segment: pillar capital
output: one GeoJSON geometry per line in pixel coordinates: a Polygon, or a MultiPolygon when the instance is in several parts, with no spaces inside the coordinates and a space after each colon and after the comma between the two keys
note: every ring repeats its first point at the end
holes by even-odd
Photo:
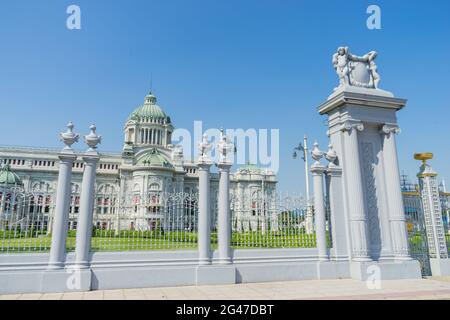
{"type": "Polygon", "coordinates": [[[344,131],[348,131],[350,133],[355,129],[358,131],[363,131],[364,129],[364,125],[362,121],[350,119],[345,121],[341,124],[341,131],[346,132],[344,131]]]}
{"type": "Polygon", "coordinates": [[[393,133],[394,134],[399,134],[401,131],[397,124],[389,124],[387,123],[383,125],[382,126],[380,130],[381,135],[382,134],[389,135],[393,133]]]}
{"type": "Polygon", "coordinates": [[[230,171],[230,170],[232,166],[232,164],[228,162],[218,162],[216,166],[218,167],[220,171],[230,171]]]}
{"type": "Polygon", "coordinates": [[[73,152],[72,153],[68,152],[61,152],[57,154],[60,161],[65,162],[73,162],[77,159],[77,155],[73,152]]]}
{"type": "Polygon", "coordinates": [[[90,164],[90,163],[95,164],[100,160],[100,156],[97,154],[98,155],[92,154],[87,153],[83,155],[82,158],[85,163],[90,164]]]}
{"type": "Polygon", "coordinates": [[[212,161],[208,161],[204,160],[206,161],[199,161],[198,164],[199,170],[204,171],[209,171],[211,166],[212,166],[213,162],[212,161]]]}
{"type": "Polygon", "coordinates": [[[331,166],[329,165],[326,171],[326,173],[328,176],[335,177],[341,177],[342,175],[342,168],[336,165],[331,166]]]}
{"type": "Polygon", "coordinates": [[[320,175],[326,172],[327,170],[326,166],[323,165],[319,163],[320,164],[313,164],[310,169],[310,170],[313,175],[320,175]]]}

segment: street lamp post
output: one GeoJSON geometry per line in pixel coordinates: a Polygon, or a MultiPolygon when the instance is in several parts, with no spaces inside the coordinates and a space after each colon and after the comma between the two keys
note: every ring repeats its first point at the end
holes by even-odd
{"type": "Polygon", "coordinates": [[[305,172],[306,194],[307,206],[307,210],[305,219],[305,223],[306,233],[309,234],[313,233],[312,209],[310,200],[309,181],[309,172],[308,155],[307,136],[304,134],[303,145],[300,142],[299,145],[294,148],[293,157],[295,159],[297,159],[298,153],[303,153],[302,159],[304,160],[305,172]]]}

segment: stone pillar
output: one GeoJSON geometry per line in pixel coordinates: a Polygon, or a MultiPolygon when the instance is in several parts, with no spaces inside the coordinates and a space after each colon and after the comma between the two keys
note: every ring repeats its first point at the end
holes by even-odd
{"type": "Polygon", "coordinates": [[[91,241],[93,221],[93,213],[95,197],[96,168],[99,160],[99,155],[96,149],[97,144],[101,142],[101,137],[97,136],[95,124],[90,127],[91,133],[85,137],[85,141],[90,147],[84,155],[83,157],[84,165],[84,170],[83,177],[80,200],[80,206],[77,225],[76,240],[75,262],[75,266],[79,268],[89,268],[89,257],[91,241]]]}
{"type": "Polygon", "coordinates": [[[66,247],[66,240],[68,228],[70,199],[71,193],[71,186],[72,170],[73,164],[77,157],[71,147],[72,144],[78,141],[79,135],[73,133],[74,124],[70,123],[67,125],[68,131],[60,135],[62,140],[67,146],[60,152],[58,156],[60,160],[59,165],[59,172],[56,195],[56,200],[54,217],[52,225],[52,238],[48,268],[54,270],[64,268],[66,247]]]}
{"type": "Polygon", "coordinates": [[[3,223],[4,217],[2,217],[3,215],[5,204],[7,191],[6,184],[2,185],[0,185],[0,190],[2,193],[2,197],[0,203],[0,230],[5,230],[5,227],[3,223]]]}
{"type": "Polygon", "coordinates": [[[359,154],[358,133],[364,130],[364,126],[362,122],[354,122],[348,121],[341,127],[344,132],[344,141],[346,161],[346,172],[348,192],[351,197],[348,205],[352,244],[352,258],[356,261],[372,261],[369,255],[368,242],[367,218],[364,200],[364,187],[361,174],[361,163],[359,154]]]}
{"type": "Polygon", "coordinates": [[[389,220],[393,250],[395,259],[406,260],[411,260],[409,252],[408,239],[402,194],[401,193],[400,177],[399,170],[395,137],[395,134],[399,133],[399,128],[395,125],[390,125],[386,124],[382,128],[381,132],[383,141],[383,158],[385,167],[386,189],[389,220]]]}
{"type": "MultiPolygon", "coordinates": [[[[372,278],[374,269],[368,267],[376,266],[381,279],[416,279],[421,277],[419,261],[409,260],[404,248],[405,235],[401,220],[401,199],[398,195],[400,191],[398,184],[395,145],[394,141],[382,141],[391,138],[380,136],[380,128],[387,124],[397,126],[397,112],[404,108],[407,101],[379,88],[380,76],[377,72],[375,59],[378,53],[372,51],[360,57],[350,54],[348,47],[340,47],[333,56],[334,69],[339,75],[340,83],[318,108],[319,114],[327,116],[328,128],[327,134],[336,152],[337,161],[332,163],[342,169],[342,179],[337,168],[329,166],[329,173],[336,182],[341,181],[341,188],[334,189],[343,192],[340,200],[330,194],[330,206],[337,206],[336,216],[332,218],[333,223],[343,221],[345,228],[341,228],[338,234],[345,235],[347,248],[343,247],[339,244],[341,252],[346,252],[350,259],[350,274],[353,279],[367,280],[372,278]],[[396,254],[394,254],[392,237],[393,229],[400,231],[396,236],[396,254]]],[[[333,246],[338,243],[333,240],[333,246]]],[[[334,253],[335,249],[329,251],[334,253]]]]}
{"type": "Polygon", "coordinates": [[[448,259],[448,254],[442,217],[442,210],[439,193],[437,179],[437,174],[426,161],[427,160],[432,158],[432,154],[416,154],[415,158],[423,161],[420,171],[418,175],[424,216],[426,230],[430,256],[435,259],[448,259]]]}
{"type": "Polygon", "coordinates": [[[426,232],[429,250],[431,271],[433,276],[450,276],[450,261],[446,242],[445,233],[442,217],[442,210],[437,179],[437,174],[426,161],[432,159],[433,155],[430,153],[423,153],[421,154],[415,154],[415,159],[423,161],[419,174],[417,175],[419,179],[420,191],[422,201],[426,232]]]}
{"type": "MultiPolygon", "coordinates": [[[[323,180],[326,169],[319,161],[321,155],[311,167],[311,171],[313,178],[314,202],[315,221],[316,231],[316,242],[318,251],[318,255],[319,261],[327,261],[328,257],[326,235],[326,216],[324,196],[323,185],[323,180]]],[[[314,150],[318,148],[316,143],[315,147],[312,152],[314,158],[314,150]]]]}
{"type": "Polygon", "coordinates": [[[219,258],[219,262],[223,264],[227,264],[231,263],[231,227],[230,204],[230,183],[229,179],[231,164],[225,163],[219,163],[218,166],[220,174],[219,188],[218,211],[218,240],[219,258]]]}
{"type": "Polygon", "coordinates": [[[198,240],[199,260],[199,264],[210,264],[211,260],[210,253],[211,255],[210,222],[211,218],[210,197],[210,171],[211,163],[198,163],[199,185],[199,197],[198,230],[198,240]]]}
{"type": "Polygon", "coordinates": [[[198,225],[198,240],[199,262],[200,265],[206,265],[211,264],[211,215],[210,192],[210,169],[212,162],[207,153],[211,150],[212,146],[208,141],[208,137],[204,133],[202,140],[199,144],[199,150],[200,156],[198,162],[199,190],[199,202],[198,225]]]}

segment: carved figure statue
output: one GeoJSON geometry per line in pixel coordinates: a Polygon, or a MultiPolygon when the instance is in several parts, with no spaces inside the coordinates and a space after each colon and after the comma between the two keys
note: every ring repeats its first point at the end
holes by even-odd
{"type": "Polygon", "coordinates": [[[348,47],[339,47],[333,56],[332,61],[340,82],[339,86],[353,86],[377,89],[380,80],[380,76],[378,73],[375,61],[378,52],[372,51],[363,56],[357,56],[350,53],[348,47]]]}

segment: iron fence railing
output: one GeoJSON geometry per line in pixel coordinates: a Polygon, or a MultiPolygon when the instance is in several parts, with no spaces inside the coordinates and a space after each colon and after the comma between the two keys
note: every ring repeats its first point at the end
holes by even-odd
{"type": "Polygon", "coordinates": [[[97,194],[93,225],[93,234],[91,244],[91,251],[118,251],[141,250],[164,250],[197,249],[198,194],[157,192],[152,192],[145,195],[134,193],[124,195],[110,194],[97,194]]]}
{"type": "MultiPolygon", "coordinates": [[[[231,227],[232,231],[231,242],[231,247],[237,249],[260,248],[307,248],[316,246],[316,240],[314,230],[307,230],[307,214],[308,207],[304,198],[298,195],[293,195],[277,193],[265,194],[256,193],[252,196],[239,195],[232,195],[231,200],[231,227]]],[[[216,240],[217,223],[213,224],[212,239],[214,245],[216,240]]],[[[310,221],[312,226],[314,221],[310,221]]]]}
{"type": "Polygon", "coordinates": [[[52,223],[51,214],[53,210],[54,202],[53,194],[42,191],[30,192],[25,192],[21,186],[3,185],[0,188],[0,253],[29,252],[40,252],[49,250],[51,243],[51,236],[50,232],[52,223]]]}
{"type": "MultiPolygon", "coordinates": [[[[95,193],[92,228],[91,251],[177,250],[197,249],[198,194],[151,191],[147,194],[133,193],[122,194],[112,189],[95,193]]],[[[231,210],[232,248],[239,249],[264,248],[310,248],[316,246],[313,217],[314,208],[308,206],[304,198],[298,195],[275,193],[255,196],[231,196],[230,204],[231,210]]],[[[51,249],[51,233],[56,193],[49,189],[26,193],[21,186],[0,186],[0,253],[29,252],[45,252],[51,249]]],[[[80,189],[73,189],[70,200],[68,229],[66,241],[66,252],[75,250],[78,215],[80,206],[80,189]]],[[[212,249],[217,248],[217,193],[212,196],[211,235],[212,249]]],[[[327,237],[331,247],[330,225],[328,212],[327,217],[327,237]]]]}

